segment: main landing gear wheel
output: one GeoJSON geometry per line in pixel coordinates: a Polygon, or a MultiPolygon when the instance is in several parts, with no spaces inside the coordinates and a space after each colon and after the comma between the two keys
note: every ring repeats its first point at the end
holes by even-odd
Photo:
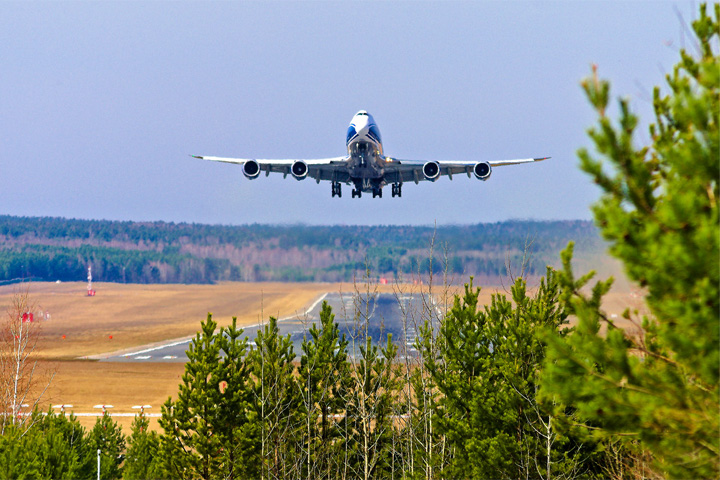
{"type": "Polygon", "coordinates": [[[332,197],[331,198],[336,196],[340,198],[342,197],[341,183],[337,182],[333,182],[332,185],[332,194],[331,192],[332,197]]]}
{"type": "Polygon", "coordinates": [[[392,185],[392,197],[401,197],[402,195],[402,184],[400,183],[395,183],[393,184],[392,185]]]}
{"type": "Polygon", "coordinates": [[[353,189],[352,192],[352,198],[358,197],[356,198],[361,198],[362,194],[362,190],[358,189],[353,189]]]}
{"type": "Polygon", "coordinates": [[[382,198],[382,189],[378,187],[373,189],[373,198],[379,197],[382,198]]]}

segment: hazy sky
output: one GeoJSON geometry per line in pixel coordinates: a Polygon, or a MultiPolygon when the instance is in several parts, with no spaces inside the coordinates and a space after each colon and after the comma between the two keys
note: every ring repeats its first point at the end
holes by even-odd
{"type": "Polygon", "coordinates": [[[595,120],[578,84],[596,62],[601,76],[612,79],[613,97],[627,96],[646,124],[651,120],[651,91],[676,64],[679,49],[690,43],[686,25],[697,16],[695,2],[476,2],[0,2],[0,214],[122,220],[157,220],[207,223],[412,224],[493,222],[509,219],[589,219],[589,206],[599,192],[577,168],[576,149],[589,144],[585,131],[595,120]],[[345,155],[345,130],[354,113],[363,108],[373,114],[382,132],[386,154],[400,158],[438,160],[483,160],[550,155],[553,159],[538,164],[495,168],[487,183],[464,177],[405,185],[402,198],[351,198],[348,185],[342,199],[331,198],[329,182],[297,181],[277,175],[248,181],[237,166],[195,160],[189,154],[266,158],[313,158],[345,155]]]}

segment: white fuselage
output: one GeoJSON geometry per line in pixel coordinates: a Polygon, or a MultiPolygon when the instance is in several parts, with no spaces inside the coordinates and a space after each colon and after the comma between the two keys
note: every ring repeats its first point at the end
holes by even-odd
{"type": "Polygon", "coordinates": [[[384,170],[385,159],[383,155],[382,141],[379,130],[372,116],[365,111],[359,111],[353,118],[348,128],[346,143],[348,154],[348,167],[351,178],[356,185],[367,191],[381,186],[384,170]]]}

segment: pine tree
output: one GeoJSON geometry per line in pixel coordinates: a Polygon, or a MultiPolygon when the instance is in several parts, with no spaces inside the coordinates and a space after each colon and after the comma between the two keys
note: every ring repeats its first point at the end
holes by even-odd
{"type": "Polygon", "coordinates": [[[394,364],[397,354],[397,348],[392,342],[392,336],[388,333],[386,344],[380,347],[372,343],[372,337],[366,336],[364,345],[359,345],[358,360],[354,359],[346,377],[342,391],[346,411],[339,428],[344,436],[344,453],[343,478],[358,478],[367,479],[389,477],[393,471],[392,444],[394,429],[392,417],[398,390],[400,386],[398,369],[394,364]]]}
{"type": "Polygon", "coordinates": [[[243,330],[237,328],[237,320],[233,317],[231,325],[222,329],[219,341],[222,354],[220,365],[222,379],[219,386],[222,402],[219,412],[216,433],[221,438],[223,458],[223,476],[230,480],[238,478],[254,478],[258,476],[261,461],[260,434],[260,421],[253,406],[254,396],[250,379],[251,366],[247,359],[249,351],[247,337],[242,337],[243,330]]]}
{"type": "Polygon", "coordinates": [[[188,360],[179,390],[177,402],[170,399],[163,405],[160,424],[164,431],[160,443],[163,476],[174,478],[252,478],[257,476],[259,471],[259,423],[252,404],[253,398],[249,376],[247,338],[243,337],[235,317],[228,327],[217,329],[217,324],[209,313],[206,321],[201,324],[201,329],[191,343],[187,352],[188,360]]]}
{"type": "Polygon", "coordinates": [[[298,418],[299,406],[299,397],[296,383],[293,377],[295,369],[293,363],[295,356],[290,335],[280,337],[276,318],[270,317],[269,321],[262,329],[258,330],[254,348],[248,356],[248,360],[254,379],[252,387],[255,415],[260,425],[261,469],[260,474],[262,478],[293,478],[299,476],[299,453],[293,449],[296,445],[293,440],[302,421],[298,418]]]}
{"type": "Polygon", "coordinates": [[[32,434],[35,439],[28,439],[29,445],[36,445],[41,459],[43,476],[47,478],[95,478],[96,468],[96,450],[92,449],[88,432],[80,424],[76,417],[72,413],[68,416],[64,412],[57,414],[49,410],[47,415],[43,416],[42,420],[33,425],[32,434]]]}
{"type": "Polygon", "coordinates": [[[518,444],[519,455],[514,462],[518,473],[511,476],[527,478],[574,478],[580,475],[591,476],[595,467],[591,461],[595,453],[595,444],[582,444],[581,439],[572,432],[559,432],[555,425],[558,420],[567,422],[574,420],[554,398],[548,396],[546,402],[541,402],[538,380],[546,354],[546,344],[541,340],[547,330],[562,338],[569,332],[566,328],[568,313],[560,301],[561,290],[558,274],[548,266],[533,297],[529,296],[525,279],[517,278],[511,289],[512,302],[508,302],[503,295],[495,295],[490,306],[486,308],[490,335],[493,340],[493,367],[502,377],[504,383],[503,388],[508,389],[516,410],[515,440],[518,444]]]}
{"type": "Polygon", "coordinates": [[[127,448],[123,470],[123,478],[130,480],[151,480],[161,478],[159,453],[160,437],[158,433],[149,430],[149,421],[142,412],[133,419],[131,430],[131,434],[127,439],[127,448]]]}
{"type": "Polygon", "coordinates": [[[490,306],[478,306],[480,289],[466,283],[463,297],[457,296],[453,306],[440,327],[439,358],[427,357],[426,364],[440,393],[435,411],[434,420],[440,432],[445,435],[453,457],[445,473],[451,477],[478,478],[550,478],[579,471],[581,460],[570,452],[574,446],[554,430],[550,415],[538,401],[537,377],[545,354],[545,346],[540,340],[541,332],[547,329],[559,332],[568,315],[559,305],[560,288],[554,271],[549,268],[534,297],[527,296],[525,280],[517,279],[512,288],[512,302],[503,295],[494,293],[490,306]]]}
{"type": "Polygon", "coordinates": [[[37,438],[33,429],[28,430],[24,432],[16,425],[8,424],[0,438],[0,479],[33,478],[42,478],[43,463],[39,453],[40,448],[34,449],[30,448],[30,441],[37,438]]]}
{"type": "Polygon", "coordinates": [[[218,422],[223,406],[220,382],[224,379],[220,366],[220,333],[216,332],[217,323],[212,320],[212,315],[208,314],[207,320],[201,324],[201,330],[191,342],[187,351],[188,359],[178,393],[178,399],[174,402],[169,398],[162,407],[161,427],[165,430],[161,440],[161,454],[164,476],[175,478],[196,478],[209,479],[218,476],[221,470],[222,440],[217,431],[220,427],[218,422]]]}
{"type": "MultiPolygon", "coordinates": [[[[642,328],[635,332],[623,331],[600,308],[602,297],[609,289],[612,281],[598,282],[590,297],[580,293],[593,274],[575,280],[570,264],[572,247],[563,254],[564,270],[562,282],[567,294],[565,301],[579,321],[575,331],[564,339],[549,336],[550,347],[542,387],[576,409],[577,413],[597,435],[610,435],[629,449],[652,456],[659,474],[682,478],[717,478],[720,474],[720,368],[720,229],[718,181],[720,177],[720,59],[717,52],[720,39],[720,5],[714,4],[714,17],[706,15],[707,5],[701,6],[699,17],[692,25],[696,40],[697,56],[681,51],[681,59],[667,79],[671,94],[661,96],[659,87],[654,89],[655,124],[650,127],[650,145],[637,147],[634,135],[639,119],[630,112],[627,100],[621,100],[618,124],[605,115],[610,95],[609,83],[594,76],[582,85],[599,118],[599,126],[588,131],[598,153],[579,150],[581,168],[591,175],[604,193],[593,209],[595,219],[610,247],[610,253],[623,262],[627,276],[645,289],[649,315],[642,317],[642,328]]],[[[624,317],[640,325],[637,312],[625,311],[624,317]]]]}
{"type": "Polygon", "coordinates": [[[301,414],[304,418],[300,449],[304,458],[302,465],[302,478],[336,478],[339,465],[338,458],[339,433],[335,416],[344,411],[342,400],[342,378],[348,374],[347,341],[344,334],[340,336],[338,324],[333,321],[335,317],[328,303],[323,302],[320,314],[320,329],[314,322],[309,330],[310,338],[304,337],[302,345],[302,352],[297,382],[301,400],[301,414]]]}
{"type": "Polygon", "coordinates": [[[92,459],[92,454],[100,450],[100,476],[104,479],[120,479],[122,475],[121,465],[124,460],[125,442],[125,438],[120,427],[111,417],[106,411],[102,416],[98,418],[94,427],[88,434],[88,446],[90,450],[90,456],[92,459]]]}
{"type": "Polygon", "coordinates": [[[74,416],[56,415],[50,410],[45,414],[35,410],[30,421],[31,427],[26,429],[23,425],[8,426],[4,434],[0,436],[0,478],[6,479],[25,478],[88,479],[95,478],[95,450],[91,451],[85,429],[79,423],[74,416]]]}
{"type": "Polygon", "coordinates": [[[440,361],[432,358],[426,360],[428,368],[441,395],[434,416],[439,430],[446,435],[448,446],[453,452],[452,463],[445,473],[451,477],[480,478],[499,477],[512,470],[515,443],[505,424],[515,422],[512,398],[503,386],[500,375],[494,371],[492,364],[493,339],[489,336],[486,313],[478,309],[479,288],[474,289],[471,281],[465,288],[464,296],[455,298],[454,305],[441,325],[439,334],[442,339],[440,350],[440,361]],[[504,411],[513,417],[503,421],[504,411]]]}

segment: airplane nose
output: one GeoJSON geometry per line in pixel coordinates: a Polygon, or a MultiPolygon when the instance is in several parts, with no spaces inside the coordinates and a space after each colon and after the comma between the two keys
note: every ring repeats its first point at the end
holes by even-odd
{"type": "Polygon", "coordinates": [[[353,122],[358,133],[361,134],[365,132],[367,130],[368,126],[368,116],[359,115],[355,117],[354,122],[353,122]]]}

